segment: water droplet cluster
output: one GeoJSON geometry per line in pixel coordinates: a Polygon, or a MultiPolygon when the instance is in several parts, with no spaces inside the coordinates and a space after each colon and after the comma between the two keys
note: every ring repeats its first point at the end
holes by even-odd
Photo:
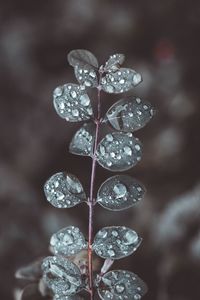
{"type": "Polygon", "coordinates": [[[62,257],[57,257],[53,256],[55,257],[48,257],[43,260],[42,266],[43,274],[43,278],[45,281],[47,285],[54,293],[55,294],[55,298],[58,298],[61,294],[63,297],[75,294],[80,291],[83,287],[83,284],[80,271],[78,267],[75,264],[68,260],[62,257]]]}
{"type": "Polygon", "coordinates": [[[145,293],[147,292],[147,288],[143,281],[135,274],[131,272],[127,271],[119,270],[114,270],[116,271],[111,271],[107,273],[103,276],[101,285],[98,289],[98,293],[101,299],[106,300],[140,300],[145,293]]]}
{"type": "Polygon", "coordinates": [[[79,155],[88,156],[92,156],[95,137],[95,127],[93,123],[86,123],[77,131],[72,139],[72,140],[69,147],[69,151],[74,154],[79,155]]]}
{"type": "Polygon", "coordinates": [[[141,160],[142,150],[142,146],[140,141],[132,135],[132,133],[115,132],[111,134],[107,134],[103,140],[99,144],[97,150],[97,159],[100,165],[109,170],[114,171],[122,171],[127,170],[131,168],[135,165],[141,160]]]}
{"type": "Polygon", "coordinates": [[[70,226],[65,228],[64,228],[52,235],[50,242],[50,245],[54,254],[59,255],[70,256],[74,255],[78,253],[82,250],[87,248],[87,243],[83,235],[79,229],[78,227],[70,226]]]}
{"type": "Polygon", "coordinates": [[[96,235],[94,239],[94,241],[93,248],[97,255],[103,258],[120,259],[127,256],[131,255],[139,246],[141,242],[141,238],[139,238],[136,232],[131,229],[128,228],[123,226],[114,226],[110,227],[105,227],[100,230],[96,235]]]}
{"type": "Polygon", "coordinates": [[[125,175],[118,175],[111,177],[108,179],[103,183],[98,191],[97,198],[98,203],[102,206],[107,209],[114,210],[121,210],[129,208],[139,201],[144,197],[145,189],[143,185],[136,180],[129,176],[125,175]]]}
{"type": "Polygon", "coordinates": [[[132,88],[138,85],[142,80],[142,78],[140,74],[131,69],[125,68],[120,68],[118,71],[109,73],[104,76],[101,81],[102,88],[105,92],[110,93],[121,93],[129,91],[132,88]]]}
{"type": "Polygon", "coordinates": [[[48,201],[54,206],[58,208],[67,208],[72,207],[85,200],[86,196],[82,186],[80,182],[77,177],[73,175],[68,173],[61,172],[55,174],[49,178],[45,184],[44,189],[45,194],[48,201]]]}
{"type": "Polygon", "coordinates": [[[109,122],[112,126],[114,128],[117,130],[121,130],[127,132],[132,132],[142,128],[143,127],[148,123],[153,116],[154,114],[154,110],[149,102],[145,101],[143,101],[139,98],[133,97],[131,97],[126,99],[122,99],[115,103],[108,111],[106,115],[107,118],[109,122]]]}
{"type": "Polygon", "coordinates": [[[67,121],[74,122],[86,120],[90,119],[93,115],[93,111],[91,105],[90,100],[87,94],[86,93],[85,88],[84,86],[80,86],[76,84],[65,84],[65,85],[57,87],[54,91],[53,95],[54,101],[54,106],[57,112],[60,117],[66,119],[67,121]]]}

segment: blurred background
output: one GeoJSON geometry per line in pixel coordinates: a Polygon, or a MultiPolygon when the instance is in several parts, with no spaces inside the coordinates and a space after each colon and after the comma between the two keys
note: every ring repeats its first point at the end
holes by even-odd
{"type": "MultiPolygon", "coordinates": [[[[134,255],[116,263],[115,268],[126,268],[136,273],[148,284],[149,291],[144,300],[200,300],[199,280],[200,276],[200,169],[199,165],[200,145],[200,83],[199,79],[200,61],[200,2],[194,0],[190,2],[179,0],[124,1],[114,0],[48,0],[44,1],[28,0],[0,0],[0,139],[0,223],[1,227],[0,242],[0,294],[2,300],[13,300],[13,292],[16,285],[14,274],[16,269],[48,253],[48,245],[51,234],[70,224],[80,227],[83,232],[87,235],[87,205],[80,205],[69,210],[59,210],[47,203],[43,191],[43,186],[48,177],[59,171],[66,170],[78,176],[87,191],[89,184],[91,159],[75,156],[68,153],[68,145],[74,133],[81,125],[67,123],[55,113],[52,103],[52,91],[56,86],[69,82],[75,82],[73,70],[67,63],[67,53],[73,49],[81,48],[90,50],[98,57],[101,64],[113,53],[124,53],[127,59],[124,66],[131,67],[143,75],[143,83],[132,92],[136,95],[151,102],[157,110],[156,116],[145,128],[135,134],[141,139],[144,145],[143,160],[127,173],[142,181],[148,190],[145,199],[134,208],[121,212],[109,212],[100,207],[96,208],[95,230],[107,225],[124,225],[134,228],[144,239],[143,244],[134,255]]],[[[96,188],[112,174],[98,166],[96,188]]],[[[101,94],[105,110],[121,96],[101,94]]]]}

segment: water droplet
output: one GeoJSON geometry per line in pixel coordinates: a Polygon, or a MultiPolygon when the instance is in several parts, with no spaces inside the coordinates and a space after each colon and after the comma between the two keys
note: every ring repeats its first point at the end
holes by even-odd
{"type": "Polygon", "coordinates": [[[72,114],[74,117],[78,117],[79,116],[79,112],[78,109],[74,109],[72,110],[72,114]]]}
{"type": "Polygon", "coordinates": [[[76,98],[77,97],[77,93],[75,91],[71,91],[70,95],[71,95],[72,98],[76,98]]]}
{"type": "Polygon", "coordinates": [[[115,287],[117,293],[119,293],[119,294],[124,292],[125,288],[126,287],[122,284],[117,284],[115,287]]]}
{"type": "Polygon", "coordinates": [[[130,245],[135,244],[138,240],[138,236],[136,232],[132,231],[131,232],[130,230],[126,232],[125,237],[125,243],[126,245],[130,245]]]}
{"type": "Polygon", "coordinates": [[[86,106],[88,106],[90,104],[90,100],[88,96],[85,94],[80,96],[80,101],[81,105],[86,106]]]}
{"type": "Polygon", "coordinates": [[[129,146],[125,146],[124,149],[125,154],[129,155],[130,157],[132,154],[132,150],[129,146]]]}
{"type": "Polygon", "coordinates": [[[134,297],[135,300],[140,300],[141,299],[141,295],[139,294],[135,294],[134,297]]]}
{"type": "Polygon", "coordinates": [[[120,183],[118,184],[116,184],[113,189],[113,190],[115,194],[115,196],[118,200],[118,198],[122,198],[126,195],[127,191],[127,190],[126,186],[120,183]]]}

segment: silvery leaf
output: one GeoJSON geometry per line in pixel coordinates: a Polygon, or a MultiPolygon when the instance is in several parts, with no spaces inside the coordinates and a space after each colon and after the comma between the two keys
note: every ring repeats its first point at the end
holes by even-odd
{"type": "Polygon", "coordinates": [[[117,102],[112,106],[111,107],[106,114],[106,118],[105,121],[108,120],[112,126],[114,128],[117,130],[121,130],[127,132],[132,132],[137,130],[145,126],[150,120],[153,116],[155,112],[150,103],[146,101],[142,101],[142,100],[133,96],[126,99],[122,99],[117,102]]]}
{"type": "Polygon", "coordinates": [[[38,284],[30,284],[26,286],[22,292],[20,298],[19,296],[19,300],[46,300],[51,298],[49,297],[43,297],[40,293],[38,288],[38,284]]]}
{"type": "Polygon", "coordinates": [[[98,288],[98,293],[101,299],[104,300],[112,299],[113,300],[139,300],[145,295],[147,291],[147,287],[145,283],[135,274],[129,271],[121,270],[114,270],[105,274],[102,278],[101,284],[98,288]]]}
{"type": "Polygon", "coordinates": [[[142,80],[142,78],[140,74],[135,71],[131,69],[125,68],[120,68],[119,70],[115,72],[107,73],[101,80],[101,85],[103,90],[108,93],[121,93],[129,91],[131,89],[139,84],[142,80]]]}
{"type": "Polygon", "coordinates": [[[81,290],[83,289],[83,284],[80,271],[78,267],[75,264],[68,260],[62,257],[51,256],[46,258],[43,261],[42,267],[43,273],[43,278],[48,287],[48,288],[52,290],[54,294],[64,297],[65,296],[69,296],[77,293],[81,290]]]}
{"type": "Polygon", "coordinates": [[[131,229],[123,226],[113,226],[109,227],[105,227],[100,230],[96,235],[94,239],[93,248],[97,255],[103,258],[110,258],[113,260],[120,259],[127,256],[131,255],[139,246],[142,240],[140,237],[138,237],[137,233],[131,229]]]}
{"type": "Polygon", "coordinates": [[[54,106],[56,111],[60,117],[66,119],[66,121],[72,122],[76,122],[91,119],[92,115],[93,117],[93,112],[90,100],[87,94],[84,86],[82,86],[75,84],[70,83],[62,86],[57,87],[54,91],[53,94],[53,100],[54,106]]]}
{"type": "Polygon", "coordinates": [[[141,150],[142,146],[140,141],[132,135],[132,133],[115,132],[111,134],[108,134],[102,139],[97,148],[96,154],[98,163],[103,167],[111,171],[123,171],[129,169],[138,163],[141,159],[142,152],[141,150]]]}
{"type": "Polygon", "coordinates": [[[122,210],[132,207],[135,203],[139,201],[143,198],[145,191],[145,189],[143,185],[132,177],[125,175],[117,175],[107,179],[101,186],[98,191],[97,197],[97,201],[100,205],[109,210],[119,211],[122,210]]]}
{"type": "Polygon", "coordinates": [[[125,59],[125,58],[124,54],[113,54],[115,55],[111,55],[107,61],[104,67],[104,71],[107,72],[112,72],[118,70],[123,63],[125,59]]]}
{"type": "Polygon", "coordinates": [[[86,65],[84,68],[77,66],[75,66],[75,75],[77,79],[80,84],[85,86],[88,87],[97,87],[98,85],[98,78],[95,69],[89,66],[87,67],[86,65]]]}
{"type": "Polygon", "coordinates": [[[73,50],[69,52],[68,56],[67,56],[69,64],[74,67],[77,66],[84,68],[86,66],[91,66],[97,68],[98,68],[98,63],[97,59],[90,51],[82,49],[76,49],[78,50],[73,50]]]}
{"type": "Polygon", "coordinates": [[[72,153],[78,155],[88,156],[92,156],[95,137],[95,127],[94,123],[86,123],[76,132],[70,144],[69,149],[70,153],[72,153]]]}
{"type": "Polygon", "coordinates": [[[50,242],[50,245],[53,253],[57,255],[61,255],[68,256],[74,255],[78,253],[82,250],[87,248],[87,243],[83,235],[79,229],[78,227],[70,226],[65,228],[64,228],[52,235],[50,242]]]}
{"type": "Polygon", "coordinates": [[[18,269],[15,274],[15,277],[18,279],[23,279],[32,281],[36,281],[43,276],[42,275],[41,264],[43,259],[39,259],[34,262],[27,265],[18,269]]]}
{"type": "Polygon", "coordinates": [[[47,200],[54,206],[58,208],[69,208],[74,206],[80,203],[81,202],[86,200],[86,196],[82,186],[80,182],[77,177],[71,174],[62,172],[59,172],[50,177],[47,181],[44,186],[44,190],[47,200]]]}
{"type": "Polygon", "coordinates": [[[61,296],[55,297],[54,296],[53,300],[84,300],[84,298],[79,296],[79,295],[65,296],[59,295],[61,296]]]}

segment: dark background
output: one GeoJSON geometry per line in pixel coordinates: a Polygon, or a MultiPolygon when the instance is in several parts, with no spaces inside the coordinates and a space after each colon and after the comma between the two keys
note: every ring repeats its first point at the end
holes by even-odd
{"type": "MultiPolygon", "coordinates": [[[[79,125],[67,123],[56,114],[52,105],[52,92],[55,87],[66,82],[75,82],[72,69],[67,63],[67,53],[73,49],[81,48],[90,50],[98,57],[101,64],[111,53],[124,53],[127,58],[125,65],[142,73],[144,81],[133,93],[149,101],[157,108],[157,114],[148,126],[135,134],[144,142],[143,161],[128,173],[142,181],[147,189],[145,200],[132,209],[118,213],[110,212],[100,208],[96,209],[95,230],[106,225],[124,225],[134,228],[144,239],[143,244],[134,255],[118,262],[115,267],[126,268],[135,272],[148,284],[149,292],[144,299],[149,300],[200,300],[199,282],[200,274],[200,170],[199,166],[200,144],[199,134],[200,128],[200,82],[199,78],[200,66],[200,1],[166,0],[137,1],[73,0],[40,1],[32,0],[0,0],[0,6],[0,134],[0,223],[1,227],[0,242],[0,292],[2,300],[13,300],[13,291],[16,285],[14,274],[16,269],[40,256],[48,254],[48,242],[52,233],[65,226],[72,224],[80,227],[86,235],[87,229],[87,208],[83,205],[67,210],[59,210],[49,205],[45,199],[43,192],[43,185],[47,178],[58,171],[67,170],[78,176],[86,189],[88,189],[91,164],[90,159],[71,155],[68,151],[68,144],[79,125]]],[[[121,97],[118,95],[109,96],[103,93],[104,110],[121,97]]],[[[98,167],[97,186],[112,174],[98,167]]]]}

